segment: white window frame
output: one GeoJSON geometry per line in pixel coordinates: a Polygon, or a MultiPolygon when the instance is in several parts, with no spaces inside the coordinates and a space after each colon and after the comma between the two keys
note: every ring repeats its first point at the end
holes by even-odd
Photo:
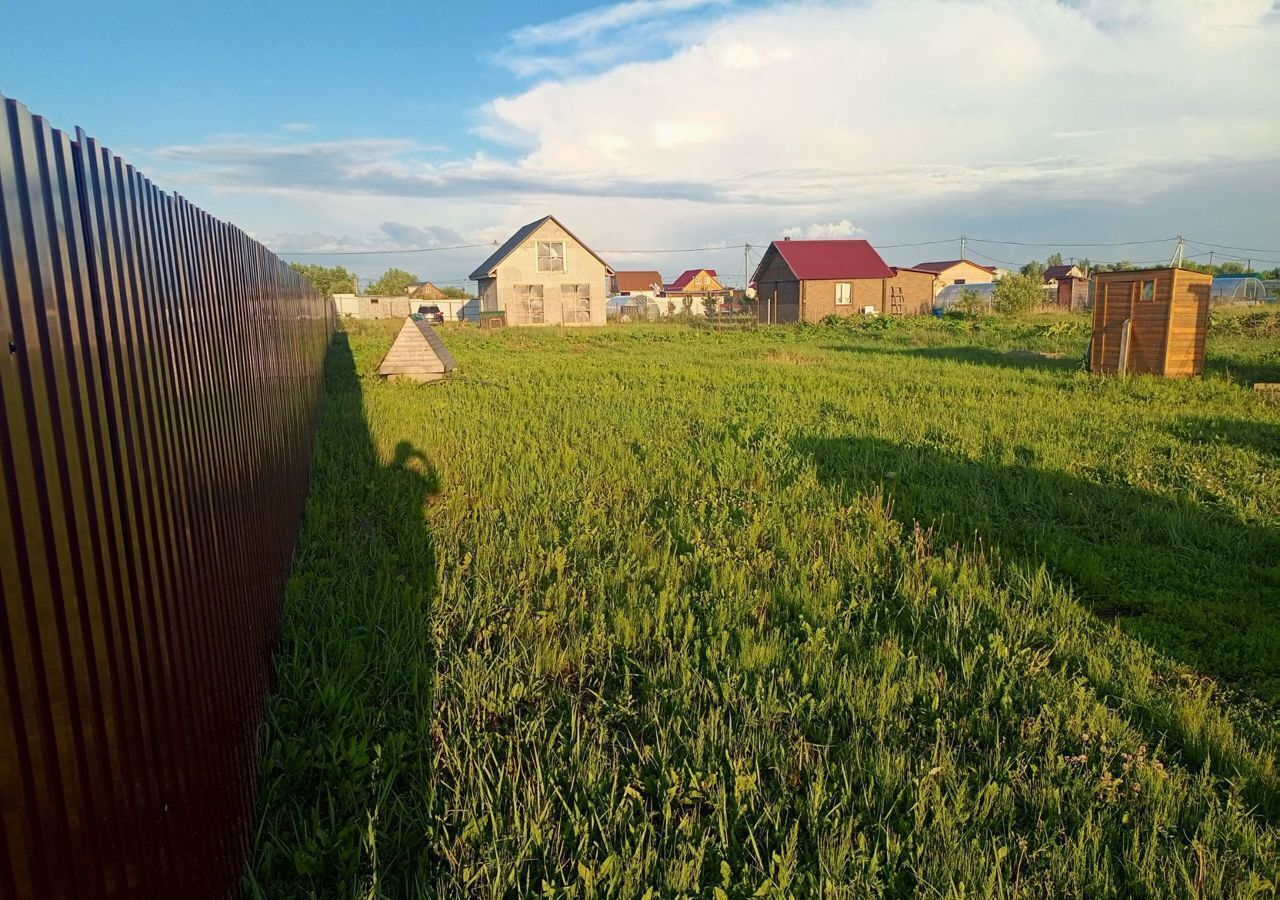
{"type": "Polygon", "coordinates": [[[591,324],[591,285],[587,283],[561,284],[561,320],[563,324],[591,324]]]}
{"type": "Polygon", "coordinates": [[[852,301],[852,286],[851,282],[837,282],[835,286],[835,304],[841,306],[851,305],[852,301]],[[844,299],[841,299],[842,290],[843,288],[844,299]]]}
{"type": "Polygon", "coordinates": [[[513,304],[520,320],[512,324],[542,325],[546,323],[544,290],[542,284],[515,284],[513,288],[513,304]],[[535,317],[535,299],[537,300],[535,317]]]}
{"type": "Polygon", "coordinates": [[[563,273],[566,269],[566,241],[543,241],[536,241],[535,251],[536,257],[536,268],[539,273],[563,273]],[[558,248],[558,257],[555,255],[556,251],[551,248],[558,248]],[[546,257],[542,254],[545,247],[547,251],[546,257]]]}

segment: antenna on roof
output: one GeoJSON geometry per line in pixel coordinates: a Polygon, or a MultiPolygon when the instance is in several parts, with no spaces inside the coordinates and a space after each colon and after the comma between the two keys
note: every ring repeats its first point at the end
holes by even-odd
{"type": "Polygon", "coordinates": [[[1184,242],[1182,236],[1179,234],[1177,241],[1176,249],[1170,263],[1171,267],[1175,267],[1180,266],[1183,260],[1183,254],[1184,242]]]}

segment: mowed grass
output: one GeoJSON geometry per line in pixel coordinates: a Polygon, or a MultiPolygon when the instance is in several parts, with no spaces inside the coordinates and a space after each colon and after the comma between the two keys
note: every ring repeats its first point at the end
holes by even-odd
{"type": "Polygon", "coordinates": [[[1193,381],[1091,377],[1079,370],[1088,325],[1070,316],[1019,323],[916,322],[721,333],[661,325],[570,331],[445,329],[461,375],[440,386],[381,382],[373,373],[399,323],[363,323],[338,336],[332,352],[307,518],[287,596],[277,691],[270,703],[259,824],[246,889],[256,897],[509,896],[1273,896],[1280,876],[1280,478],[1280,410],[1241,384],[1247,378],[1280,381],[1279,319],[1229,320],[1213,333],[1209,376],[1193,381]]]}

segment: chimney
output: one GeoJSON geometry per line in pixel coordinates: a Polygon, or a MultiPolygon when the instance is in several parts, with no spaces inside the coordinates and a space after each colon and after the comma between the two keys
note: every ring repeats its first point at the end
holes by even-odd
{"type": "Polygon", "coordinates": [[[790,242],[791,240],[792,239],[788,236],[787,236],[783,238],[784,242],[790,242]]]}

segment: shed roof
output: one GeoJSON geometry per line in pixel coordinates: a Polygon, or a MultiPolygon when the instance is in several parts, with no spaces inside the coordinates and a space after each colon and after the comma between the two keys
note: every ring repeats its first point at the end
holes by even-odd
{"type": "Polygon", "coordinates": [[[1071,277],[1073,269],[1079,269],[1075,264],[1061,264],[1047,267],[1044,274],[1044,280],[1047,281],[1071,277]]]}
{"type": "Polygon", "coordinates": [[[714,278],[718,277],[715,269],[706,269],[700,268],[696,269],[687,270],[680,275],[669,285],[669,289],[678,291],[683,290],[696,277],[704,271],[714,278]]]}
{"type": "Polygon", "coordinates": [[[488,277],[495,268],[539,229],[546,221],[553,221],[580,246],[585,249],[605,267],[608,274],[614,274],[611,267],[566,227],[553,216],[547,215],[520,228],[474,271],[468,276],[472,281],[488,277]]]}
{"type": "Polygon", "coordinates": [[[936,274],[958,265],[964,264],[968,264],[994,274],[996,270],[994,267],[985,266],[966,259],[950,259],[952,260],[932,261],[919,263],[914,268],[921,270],[930,271],[936,274]]]}
{"type": "Polygon", "coordinates": [[[779,254],[799,280],[862,279],[877,279],[892,278],[894,273],[868,241],[861,239],[823,239],[819,240],[785,240],[772,242],[756,271],[758,276],[771,252],[779,254]]]}
{"type": "Polygon", "coordinates": [[[633,271],[619,271],[615,272],[616,280],[616,289],[620,292],[631,292],[652,290],[656,286],[660,287],[664,284],[661,274],[654,270],[635,270],[633,271]]]}

